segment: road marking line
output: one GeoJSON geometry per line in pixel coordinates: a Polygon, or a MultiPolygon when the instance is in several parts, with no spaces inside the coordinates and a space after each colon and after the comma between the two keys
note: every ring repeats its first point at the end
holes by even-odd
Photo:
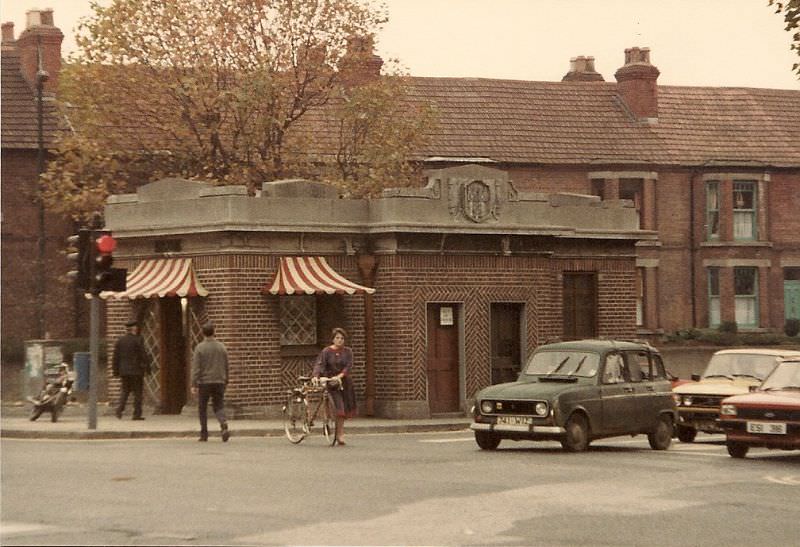
{"type": "Polygon", "coordinates": [[[56,527],[34,523],[12,522],[5,521],[7,522],[0,522],[0,535],[6,536],[13,535],[19,535],[36,533],[46,531],[52,531],[57,529],[56,527]]]}
{"type": "Polygon", "coordinates": [[[768,481],[779,484],[787,485],[792,486],[800,486],[800,477],[793,476],[789,475],[790,476],[779,477],[781,478],[770,476],[763,477],[768,481]]]}
{"type": "Polygon", "coordinates": [[[467,437],[465,438],[441,439],[427,439],[417,441],[423,443],[431,443],[435,444],[440,443],[444,443],[467,442],[474,442],[474,437],[467,437]]]}

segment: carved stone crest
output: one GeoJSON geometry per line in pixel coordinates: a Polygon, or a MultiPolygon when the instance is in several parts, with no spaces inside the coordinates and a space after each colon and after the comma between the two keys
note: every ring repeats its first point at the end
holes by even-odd
{"type": "Polygon", "coordinates": [[[491,217],[495,216],[496,203],[497,201],[493,187],[483,181],[475,180],[466,184],[462,188],[462,209],[463,213],[466,217],[474,222],[479,223],[486,221],[491,217]]]}

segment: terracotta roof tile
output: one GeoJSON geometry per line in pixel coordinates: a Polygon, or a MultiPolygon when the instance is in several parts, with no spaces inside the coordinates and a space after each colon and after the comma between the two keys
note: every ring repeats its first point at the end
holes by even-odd
{"type": "MultiPolygon", "coordinates": [[[[37,106],[34,92],[21,75],[19,55],[16,50],[3,48],[0,63],[0,137],[3,149],[38,149],[38,127],[37,106]]],[[[64,126],[52,98],[45,98],[44,104],[43,131],[45,145],[50,147],[64,126]]]]}
{"type": "MultiPolygon", "coordinates": [[[[619,96],[615,82],[544,82],[466,78],[433,78],[413,77],[408,79],[408,101],[411,106],[425,104],[433,105],[438,122],[429,135],[429,144],[418,152],[417,157],[482,157],[505,163],[578,165],[624,163],[628,164],[692,166],[715,162],[765,164],[781,167],[800,167],[800,91],[746,88],[658,86],[658,123],[652,124],[634,120],[619,96]]],[[[19,75],[19,60],[15,51],[4,51],[2,59],[2,136],[4,148],[35,148],[37,138],[34,94],[19,75]]],[[[299,128],[306,130],[312,141],[306,149],[313,155],[330,154],[335,148],[337,128],[322,110],[308,112],[299,128]]],[[[49,143],[56,134],[57,118],[54,112],[48,110],[46,135],[49,143]]],[[[137,134],[136,127],[124,127],[125,132],[137,134]]]]}
{"type": "Polygon", "coordinates": [[[453,78],[412,78],[410,82],[411,101],[432,103],[438,113],[439,125],[432,133],[430,143],[420,156],[479,156],[510,163],[583,164],[590,162],[631,162],[692,165],[715,161],[768,163],[778,166],[800,166],[800,92],[786,90],[660,86],[659,91],[659,118],[656,124],[637,122],[631,118],[618,95],[615,82],[538,82],[453,78]]]}

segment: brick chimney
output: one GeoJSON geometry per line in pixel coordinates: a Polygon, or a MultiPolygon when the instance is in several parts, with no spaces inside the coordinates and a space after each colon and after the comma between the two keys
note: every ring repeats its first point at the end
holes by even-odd
{"type": "Polygon", "coordinates": [[[341,61],[341,71],[344,82],[349,85],[355,86],[367,83],[375,80],[379,78],[383,61],[381,57],[374,54],[374,39],[371,35],[366,37],[352,37],[348,39],[347,50],[341,61]]]}
{"type": "Polygon", "coordinates": [[[6,22],[2,24],[2,47],[5,48],[13,47],[15,41],[14,34],[14,22],[6,22]]]}
{"type": "Polygon", "coordinates": [[[637,119],[652,122],[658,119],[658,92],[656,80],[661,72],[650,63],[650,49],[634,47],[625,50],[625,64],[615,72],[615,76],[618,82],[617,87],[620,95],[629,109],[637,119]]]}
{"type": "MultiPolygon", "coordinates": [[[[47,74],[44,84],[44,91],[54,95],[58,87],[58,81],[61,65],[61,44],[64,37],[63,33],[54,25],[53,10],[48,8],[44,10],[30,10],[26,12],[26,28],[20,35],[16,42],[16,46],[19,52],[22,75],[32,89],[36,89],[37,75],[41,69],[41,75],[47,74]]],[[[6,29],[4,25],[3,43],[6,43],[6,29]]],[[[13,24],[10,32],[13,36],[13,24]]]]}
{"type": "Polygon", "coordinates": [[[562,79],[562,81],[604,81],[603,76],[595,70],[595,59],[591,56],[579,56],[570,59],[570,70],[562,79]]]}

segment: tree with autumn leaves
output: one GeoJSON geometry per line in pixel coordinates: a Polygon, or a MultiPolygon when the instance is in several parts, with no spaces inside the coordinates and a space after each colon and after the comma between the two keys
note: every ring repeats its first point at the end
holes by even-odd
{"type": "Polygon", "coordinates": [[[366,0],[113,0],[106,8],[93,3],[93,15],[81,22],[77,36],[79,52],[70,58],[62,72],[60,98],[73,131],[62,140],[42,180],[42,195],[49,208],[85,221],[101,210],[107,195],[129,191],[145,182],[172,176],[259,188],[262,182],[287,177],[322,179],[337,183],[354,196],[376,194],[383,186],[408,184],[414,174],[411,157],[433,119],[429,108],[405,100],[406,88],[399,70],[379,76],[370,41],[386,20],[385,9],[366,0]]]}

